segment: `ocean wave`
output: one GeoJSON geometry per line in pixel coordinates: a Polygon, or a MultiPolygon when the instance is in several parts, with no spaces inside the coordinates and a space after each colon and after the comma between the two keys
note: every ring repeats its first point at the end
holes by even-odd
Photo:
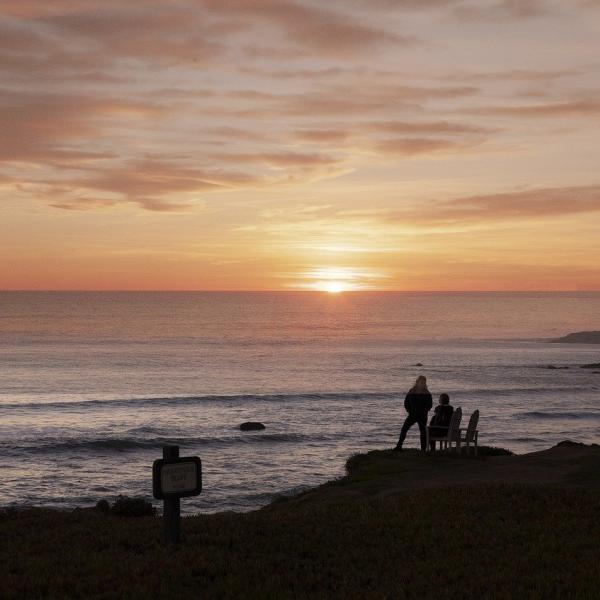
{"type": "MultiPolygon", "coordinates": [[[[0,410],[33,411],[61,410],[70,411],[82,411],[92,408],[127,407],[156,407],[197,405],[214,403],[233,404],[252,402],[278,402],[282,403],[293,402],[320,401],[332,402],[340,401],[381,400],[396,400],[403,402],[405,390],[393,391],[350,391],[315,393],[316,392],[280,394],[249,394],[170,396],[84,400],[45,402],[25,402],[0,404],[0,410]]],[[[484,388],[449,390],[450,396],[459,400],[476,399],[482,397],[539,395],[549,393],[568,393],[572,395],[577,392],[589,392],[589,386],[575,386],[571,385],[562,387],[542,386],[489,389],[484,388]]]]}
{"type": "Polygon", "coordinates": [[[548,443],[548,438],[531,436],[521,436],[519,437],[507,437],[503,439],[507,442],[530,443],[528,444],[535,443],[548,443]]]}
{"type": "Polygon", "coordinates": [[[573,411],[555,412],[533,411],[518,413],[515,417],[520,418],[551,420],[557,420],[580,419],[593,420],[600,419],[600,412],[596,411],[593,412],[589,411],[573,411]]]}
{"type": "Polygon", "coordinates": [[[23,453],[44,454],[67,452],[119,452],[148,449],[159,449],[166,445],[178,445],[183,449],[200,446],[211,446],[224,447],[240,445],[261,444],[274,444],[320,442],[332,441],[341,436],[335,435],[284,433],[245,432],[230,436],[184,437],[169,437],[165,436],[150,438],[123,437],[73,438],[40,438],[22,441],[5,441],[0,444],[1,453],[19,455],[23,453]]]}
{"type": "Polygon", "coordinates": [[[329,401],[342,400],[350,400],[364,398],[373,398],[388,399],[404,397],[404,393],[392,392],[362,392],[303,393],[285,394],[257,394],[223,395],[171,396],[116,399],[46,402],[14,403],[0,404],[0,409],[42,410],[49,409],[68,409],[77,410],[88,407],[143,406],[189,405],[205,403],[230,403],[254,401],[271,402],[279,402],[321,400],[329,401]]]}

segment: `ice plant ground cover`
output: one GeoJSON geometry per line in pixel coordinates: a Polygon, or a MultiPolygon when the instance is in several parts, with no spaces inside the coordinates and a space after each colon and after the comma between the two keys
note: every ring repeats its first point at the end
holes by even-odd
{"type": "Polygon", "coordinates": [[[184,541],[175,549],[162,545],[162,521],[154,517],[124,518],[91,511],[10,510],[0,513],[0,594],[3,598],[42,597],[204,597],[327,597],[350,598],[391,597],[397,598],[473,596],[535,598],[594,597],[600,584],[597,556],[600,523],[597,518],[600,501],[600,447],[562,447],[524,456],[485,456],[478,458],[424,457],[415,452],[375,452],[349,462],[349,476],[261,510],[243,514],[229,512],[185,518],[183,523],[184,541]],[[454,474],[454,484],[436,482],[441,471],[454,474]],[[510,471],[515,475],[507,484],[494,481],[510,471]],[[518,482],[520,478],[538,472],[529,484],[518,482]]]}

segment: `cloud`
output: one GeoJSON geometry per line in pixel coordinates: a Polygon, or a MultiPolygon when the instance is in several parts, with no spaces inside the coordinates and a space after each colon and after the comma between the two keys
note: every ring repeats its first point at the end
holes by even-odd
{"type": "MultiPolygon", "coordinates": [[[[27,22],[32,37],[27,41],[62,57],[67,63],[74,60],[91,65],[109,65],[126,58],[153,64],[184,64],[190,66],[207,65],[231,52],[234,38],[261,34],[261,38],[272,44],[273,51],[345,58],[390,44],[401,45],[413,44],[414,38],[358,21],[347,11],[336,11],[293,0],[186,0],[166,3],[157,1],[140,3],[132,0],[121,2],[105,1],[101,3],[81,0],[48,2],[6,0],[1,8],[4,14],[27,22]]],[[[30,55],[29,60],[33,63],[40,58],[30,55]]]]}
{"type": "Polygon", "coordinates": [[[339,144],[350,138],[350,128],[354,133],[356,129],[348,125],[347,129],[319,129],[297,130],[294,134],[297,139],[310,142],[330,144],[329,143],[339,144]]]}
{"type": "Polygon", "coordinates": [[[513,69],[497,71],[475,71],[471,72],[463,71],[456,71],[437,76],[434,78],[443,81],[455,81],[459,80],[477,83],[490,82],[502,82],[535,83],[546,84],[551,83],[559,79],[581,75],[584,71],[578,68],[570,69],[545,70],[525,69],[513,69]]]}
{"type": "Polygon", "coordinates": [[[95,198],[82,197],[76,198],[49,202],[47,206],[63,210],[77,212],[95,210],[119,206],[125,203],[132,203],[137,205],[142,209],[153,212],[185,212],[190,210],[194,205],[190,202],[170,202],[147,198],[142,198],[121,200],[101,198],[95,198]]]}
{"type": "MultiPolygon", "coordinates": [[[[385,211],[377,215],[373,213],[375,219],[425,226],[483,223],[490,225],[500,221],[523,220],[557,217],[600,212],[600,185],[546,188],[456,198],[448,201],[435,201],[423,206],[397,211],[385,211]]],[[[365,216],[365,214],[355,213],[355,216],[365,216]]]]}
{"type": "Polygon", "coordinates": [[[133,201],[145,210],[153,212],[184,212],[190,210],[192,206],[192,203],[177,202],[169,201],[164,201],[148,198],[139,198],[133,201]]]}
{"type": "Polygon", "coordinates": [[[114,206],[119,203],[115,200],[98,198],[74,198],[76,199],[62,200],[55,202],[50,202],[48,205],[55,208],[72,211],[83,211],[114,206]]]}
{"type": "MultiPolygon", "coordinates": [[[[426,60],[415,60],[416,41],[401,25],[408,22],[427,35],[455,25],[446,18],[457,8],[478,9],[481,19],[492,14],[519,19],[540,15],[551,2],[496,0],[336,0],[323,5],[311,0],[120,0],[5,0],[0,9],[0,66],[7,75],[0,96],[0,162],[8,174],[25,184],[55,186],[61,197],[49,193],[47,201],[64,210],[93,210],[132,202],[150,211],[181,210],[193,204],[196,195],[247,187],[285,184],[341,174],[349,163],[360,169],[361,154],[367,154],[366,179],[375,153],[383,157],[411,157],[465,152],[502,130],[470,123],[461,114],[489,117],[589,117],[600,113],[600,105],[593,97],[520,105],[502,99],[514,91],[500,88],[506,82],[546,84],[577,73],[590,79],[592,74],[567,67],[547,70],[511,69],[511,56],[493,72],[482,72],[479,60],[464,63],[465,73],[451,73],[461,63],[436,56],[437,46],[428,47],[426,60]],[[428,14],[394,20],[406,11],[432,11],[428,14]],[[431,74],[432,65],[451,68],[442,76],[431,74]],[[491,106],[464,108],[485,97],[491,106]],[[245,53],[250,47],[262,54],[260,59],[245,53]]],[[[473,119],[485,125],[490,119],[473,119]]]]}
{"type": "Polygon", "coordinates": [[[213,59],[225,50],[220,38],[224,35],[224,24],[201,17],[201,12],[189,5],[165,5],[155,4],[149,7],[131,2],[119,9],[102,7],[91,10],[72,11],[41,17],[38,21],[51,30],[70,36],[70,44],[87,44],[88,53],[102,52],[101,56],[110,61],[118,59],[129,58],[146,61],[170,63],[204,63],[213,59]]]}
{"type": "Polygon", "coordinates": [[[378,154],[388,155],[403,156],[407,157],[421,155],[427,155],[443,153],[454,153],[464,149],[469,146],[463,142],[459,142],[454,140],[423,138],[393,138],[374,143],[372,147],[378,154]]]}
{"type": "MultiPolygon", "coordinates": [[[[54,0],[50,3],[45,0],[4,0],[2,4],[0,12],[6,16],[26,19],[37,18],[57,14],[62,14],[75,11],[90,10],[97,9],[98,4],[97,0],[54,0]]],[[[123,0],[103,0],[102,6],[116,8],[123,5],[123,0]]]]}
{"type": "Polygon", "coordinates": [[[491,128],[468,124],[444,121],[425,122],[387,121],[378,121],[364,124],[364,128],[370,131],[385,133],[400,134],[476,134],[478,135],[491,133],[497,130],[491,128]]]}
{"type": "MultiPolygon", "coordinates": [[[[263,66],[254,66],[244,65],[237,68],[241,74],[278,79],[329,79],[358,72],[354,70],[337,66],[326,68],[266,68],[263,66]]],[[[357,71],[365,73],[364,68],[357,71]]]]}
{"type": "Polygon", "coordinates": [[[403,11],[416,11],[427,10],[450,7],[461,3],[465,0],[355,0],[354,4],[361,5],[366,5],[369,7],[378,7],[388,9],[395,9],[403,11]]]}
{"type": "Polygon", "coordinates": [[[350,17],[348,11],[338,12],[304,3],[287,0],[255,0],[250,2],[243,0],[203,0],[202,5],[214,13],[229,15],[233,13],[255,23],[269,24],[279,29],[287,40],[291,40],[305,50],[316,54],[341,57],[351,56],[369,49],[375,49],[387,43],[406,45],[414,43],[414,38],[387,31],[381,28],[369,26],[350,17]]]}
{"type": "Polygon", "coordinates": [[[237,163],[256,163],[276,167],[304,166],[311,167],[326,165],[333,165],[341,162],[341,159],[321,154],[313,154],[289,152],[266,152],[268,153],[245,154],[240,153],[234,154],[223,154],[217,155],[218,159],[223,161],[237,163]]]}
{"type": "Polygon", "coordinates": [[[571,101],[515,106],[500,106],[484,107],[464,109],[459,111],[464,114],[501,116],[516,117],[538,117],[542,118],[553,117],[586,116],[600,114],[600,101],[594,100],[577,100],[571,101]]]}
{"type": "Polygon", "coordinates": [[[543,0],[500,0],[492,2],[477,2],[466,4],[458,5],[455,10],[455,15],[461,19],[474,20],[521,19],[526,19],[544,16],[552,12],[552,8],[549,3],[543,0]]]}
{"type": "Polygon", "coordinates": [[[544,188],[540,189],[469,197],[436,207],[442,210],[446,209],[449,218],[468,219],[492,218],[499,219],[550,217],[595,212],[600,211],[600,185],[556,188],[544,188]]]}
{"type": "Polygon", "coordinates": [[[327,124],[321,128],[295,130],[295,136],[299,139],[317,142],[328,142],[343,141],[351,136],[363,135],[371,133],[396,134],[404,135],[425,134],[439,135],[443,134],[456,135],[480,135],[489,134],[499,130],[492,128],[469,124],[444,121],[380,121],[362,122],[358,121],[338,128],[327,124]]]}
{"type": "Polygon", "coordinates": [[[31,23],[9,20],[0,20],[0,64],[5,82],[28,80],[35,76],[36,80],[53,80],[61,78],[81,79],[92,76],[95,81],[118,81],[118,77],[110,75],[100,69],[106,63],[100,53],[86,54],[68,49],[63,38],[31,23]]]}
{"type": "MultiPolygon", "coordinates": [[[[355,4],[362,5],[372,9],[373,7],[401,12],[431,11],[436,10],[449,11],[457,17],[462,19],[481,20],[487,20],[496,18],[511,18],[516,19],[538,17],[549,13],[552,9],[551,3],[544,0],[404,0],[355,0],[355,4]]],[[[583,2],[594,2],[598,0],[579,0],[583,2]]]]}
{"type": "Polygon", "coordinates": [[[127,161],[118,167],[110,169],[104,169],[96,173],[92,172],[87,176],[79,181],[80,185],[97,190],[118,193],[131,198],[157,197],[176,192],[202,192],[262,183],[262,179],[237,171],[231,171],[215,168],[208,168],[204,169],[183,165],[179,162],[150,158],[127,161]]]}
{"type": "Polygon", "coordinates": [[[73,177],[64,176],[58,181],[49,180],[43,184],[35,184],[36,197],[46,198],[50,206],[66,210],[87,210],[117,206],[124,203],[135,204],[146,210],[160,212],[188,210],[198,203],[198,195],[221,190],[229,190],[251,185],[262,185],[266,183],[264,179],[240,172],[214,168],[201,169],[174,161],[162,160],[154,158],[127,160],[117,166],[98,168],[89,168],[80,175],[73,177]]]}
{"type": "Polygon", "coordinates": [[[297,139],[311,143],[348,151],[358,148],[385,156],[411,156],[462,152],[482,143],[499,130],[469,124],[443,121],[372,121],[360,122],[350,124],[328,125],[318,128],[296,130],[294,134],[297,139]]]}
{"type": "Polygon", "coordinates": [[[227,96],[233,100],[257,100],[252,105],[241,108],[219,107],[212,108],[210,112],[216,115],[230,115],[247,118],[285,116],[289,117],[322,116],[335,116],[339,117],[375,113],[385,114],[387,110],[395,113],[401,110],[421,111],[423,103],[436,100],[449,100],[471,96],[478,93],[478,88],[473,86],[418,86],[391,84],[382,82],[364,80],[355,84],[337,84],[309,90],[303,93],[281,94],[243,90],[230,92],[227,96]]]}
{"type": "Polygon", "coordinates": [[[203,132],[222,138],[226,138],[228,140],[232,140],[261,141],[267,141],[271,138],[266,134],[261,133],[251,130],[237,127],[227,126],[219,126],[215,127],[209,127],[203,128],[203,132]]]}
{"type": "Polygon", "coordinates": [[[4,90],[0,94],[0,127],[3,137],[3,142],[0,146],[0,162],[13,162],[17,161],[50,164],[65,162],[82,161],[112,157],[113,153],[99,149],[89,150],[89,144],[81,144],[85,140],[101,137],[100,118],[118,118],[155,117],[163,115],[163,110],[156,104],[117,98],[100,98],[91,96],[45,93],[15,92],[4,90]]]}
{"type": "Polygon", "coordinates": [[[402,208],[390,209],[384,206],[350,209],[327,205],[317,215],[294,213],[293,219],[270,226],[273,231],[299,231],[307,235],[314,229],[335,231],[345,228],[351,231],[357,228],[382,236],[382,226],[390,225],[396,233],[398,226],[404,227],[404,234],[440,229],[449,232],[464,232],[473,228],[490,230],[498,226],[503,226],[501,235],[504,236],[512,224],[519,221],[536,223],[541,219],[552,219],[582,215],[600,214],[600,184],[595,185],[530,189],[472,196],[461,196],[446,200],[415,201],[408,197],[397,197],[396,204],[402,208]]]}

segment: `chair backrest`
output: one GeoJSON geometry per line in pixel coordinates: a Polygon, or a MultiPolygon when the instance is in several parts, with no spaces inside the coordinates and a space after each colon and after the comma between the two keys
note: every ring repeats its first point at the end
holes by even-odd
{"type": "Polygon", "coordinates": [[[454,410],[451,418],[448,430],[448,438],[453,439],[459,435],[458,430],[460,427],[460,423],[462,419],[462,409],[459,407],[454,410]]]}
{"type": "Polygon", "coordinates": [[[468,442],[474,441],[475,433],[476,432],[479,418],[479,410],[475,410],[472,414],[470,418],[469,423],[467,428],[465,440],[468,442]]]}

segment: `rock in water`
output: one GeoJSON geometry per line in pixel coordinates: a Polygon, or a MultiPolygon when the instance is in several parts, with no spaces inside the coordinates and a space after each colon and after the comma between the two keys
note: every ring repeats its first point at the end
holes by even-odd
{"type": "Polygon", "coordinates": [[[259,422],[245,422],[241,424],[240,424],[239,428],[243,431],[252,431],[263,430],[265,429],[265,425],[259,422]]]}

